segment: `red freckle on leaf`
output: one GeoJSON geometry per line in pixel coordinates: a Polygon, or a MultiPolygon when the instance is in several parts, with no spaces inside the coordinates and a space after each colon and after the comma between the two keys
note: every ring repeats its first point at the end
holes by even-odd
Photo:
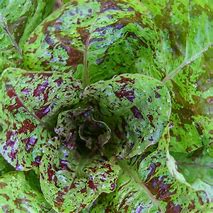
{"type": "Polygon", "coordinates": [[[76,188],[76,186],[73,182],[70,186],[70,189],[76,188]]]}
{"type": "Polygon", "coordinates": [[[43,96],[44,100],[44,102],[45,104],[48,100],[49,96],[49,92],[50,88],[49,87],[43,95],[45,96],[43,96]]]}
{"type": "Polygon", "coordinates": [[[120,209],[124,209],[124,212],[129,212],[127,211],[128,209],[128,205],[126,205],[127,199],[128,201],[129,196],[132,196],[130,195],[132,194],[128,195],[122,199],[122,201],[120,205],[119,206],[120,209]]]}
{"type": "Polygon", "coordinates": [[[157,163],[151,163],[149,167],[149,173],[147,177],[147,180],[149,180],[149,178],[153,176],[155,174],[156,168],[160,166],[161,165],[158,161],[157,163]]]}
{"type": "Polygon", "coordinates": [[[112,183],[111,186],[111,190],[114,190],[116,188],[116,184],[114,183],[112,183]]]}
{"type": "Polygon", "coordinates": [[[17,96],[15,99],[16,103],[12,105],[10,105],[6,108],[11,112],[15,110],[17,110],[22,107],[23,107],[23,105],[19,98],[17,96]]]}
{"type": "Polygon", "coordinates": [[[97,188],[93,181],[94,180],[89,180],[88,183],[89,188],[93,189],[94,190],[98,189],[97,188]]]}
{"type": "Polygon", "coordinates": [[[136,117],[138,119],[143,119],[143,117],[141,113],[137,107],[135,106],[134,105],[131,109],[131,110],[134,115],[134,117],[136,117]]]}
{"type": "Polygon", "coordinates": [[[96,169],[98,168],[92,167],[87,168],[89,169],[94,173],[98,170],[96,169]]]}
{"type": "Polygon", "coordinates": [[[36,40],[38,36],[35,34],[31,37],[30,38],[28,42],[30,44],[34,43],[36,40]]]}
{"type": "Polygon", "coordinates": [[[67,65],[76,67],[78,65],[82,63],[83,63],[83,52],[71,47],[70,45],[68,46],[63,45],[62,47],[64,48],[69,56],[68,60],[67,61],[67,65]]]}
{"type": "Polygon", "coordinates": [[[80,206],[83,210],[86,206],[86,204],[81,204],[80,206]]]}
{"type": "Polygon", "coordinates": [[[165,183],[164,182],[164,178],[163,176],[161,177],[155,177],[149,180],[146,184],[147,188],[151,191],[152,194],[156,196],[156,198],[160,200],[167,201],[169,200],[171,195],[175,193],[175,191],[171,192],[169,191],[170,189],[170,185],[165,183]]]}
{"type": "Polygon", "coordinates": [[[3,149],[7,149],[9,147],[13,148],[14,144],[15,146],[16,141],[11,138],[16,135],[16,131],[8,131],[6,134],[6,143],[4,147],[3,148],[3,149]]]}
{"type": "Polygon", "coordinates": [[[195,207],[195,202],[192,200],[188,207],[189,210],[193,210],[195,207]]]}
{"type": "Polygon", "coordinates": [[[127,212],[128,212],[129,206],[127,204],[124,208],[124,211],[127,212]]]}
{"type": "MultiPolygon", "coordinates": [[[[2,193],[1,195],[0,193],[0,196],[4,197],[7,201],[11,198],[6,194],[2,193]]],[[[1,200],[1,199],[0,198],[0,200],[1,200]]]]}
{"type": "Polygon", "coordinates": [[[60,76],[60,78],[54,81],[57,85],[58,86],[60,86],[63,82],[63,80],[60,76]]]}
{"type": "Polygon", "coordinates": [[[63,189],[63,190],[65,194],[69,191],[70,187],[69,186],[65,186],[63,189]]]}
{"type": "Polygon", "coordinates": [[[199,203],[202,205],[204,205],[204,203],[202,199],[202,197],[199,193],[201,192],[197,191],[196,193],[198,197],[199,203]]]}
{"type": "Polygon", "coordinates": [[[8,153],[8,157],[10,157],[12,161],[15,159],[18,152],[18,150],[12,150],[10,151],[12,152],[8,153]]]}
{"type": "Polygon", "coordinates": [[[55,200],[55,206],[58,207],[62,206],[63,202],[64,202],[64,198],[63,197],[65,193],[61,191],[60,190],[57,194],[57,196],[55,200]]]}
{"type": "Polygon", "coordinates": [[[0,189],[2,189],[6,187],[8,185],[6,183],[2,182],[0,182],[0,189]]]}
{"type": "Polygon", "coordinates": [[[48,106],[44,106],[39,110],[35,113],[38,118],[41,119],[42,118],[50,112],[51,110],[50,104],[46,105],[48,106]]]}
{"type": "Polygon", "coordinates": [[[26,88],[22,89],[21,92],[25,95],[29,95],[30,91],[30,89],[26,88]]]}
{"type": "Polygon", "coordinates": [[[124,131],[123,133],[117,126],[116,129],[114,131],[116,135],[119,139],[124,139],[125,137],[124,131]]]}
{"type": "Polygon", "coordinates": [[[37,141],[37,138],[32,136],[33,137],[31,137],[24,139],[23,140],[24,143],[26,144],[25,149],[27,152],[33,151],[32,150],[35,145],[37,141]]]}
{"type": "Polygon", "coordinates": [[[100,180],[103,182],[106,181],[106,174],[102,173],[104,174],[101,174],[100,180]]]}
{"type": "Polygon", "coordinates": [[[41,156],[36,156],[35,161],[32,162],[32,165],[36,167],[38,167],[40,164],[41,160],[41,156]]]}
{"type": "Polygon", "coordinates": [[[53,39],[51,37],[49,33],[50,32],[48,32],[45,37],[44,39],[47,44],[49,45],[49,49],[51,49],[52,50],[54,46],[54,44],[55,44],[53,39]]]}
{"type": "Polygon", "coordinates": [[[156,90],[155,93],[155,98],[160,98],[161,96],[156,90]]]}
{"type": "Polygon", "coordinates": [[[153,120],[153,116],[151,115],[147,115],[148,118],[151,123],[153,120]]]}
{"type": "Polygon", "coordinates": [[[33,95],[33,96],[37,97],[41,95],[43,92],[44,94],[45,89],[47,88],[49,84],[48,81],[47,81],[43,82],[43,83],[38,85],[36,89],[34,90],[33,95]]]}
{"type": "Polygon", "coordinates": [[[18,131],[19,134],[24,133],[24,134],[28,132],[31,133],[36,127],[29,119],[25,119],[27,120],[24,120],[21,127],[18,131]]]}
{"type": "Polygon", "coordinates": [[[86,187],[80,190],[81,193],[86,193],[87,192],[86,187]]]}
{"type": "Polygon", "coordinates": [[[118,10],[119,9],[118,5],[114,2],[110,1],[101,1],[101,12],[103,12],[109,10],[118,10]]]}
{"type": "Polygon", "coordinates": [[[122,76],[120,76],[120,80],[118,80],[115,82],[127,84],[129,83],[133,83],[132,84],[136,81],[133,79],[122,76]]]}
{"type": "Polygon", "coordinates": [[[110,164],[103,164],[105,168],[108,168],[108,171],[105,173],[109,174],[109,173],[113,172],[113,171],[110,164]]]}
{"type": "Polygon", "coordinates": [[[153,116],[149,114],[148,113],[147,118],[148,118],[150,123],[153,128],[155,128],[155,127],[153,123],[153,116]]]}
{"type": "Polygon", "coordinates": [[[166,213],[180,213],[181,211],[181,206],[179,205],[175,205],[173,202],[169,201],[166,208],[166,213]]]}
{"type": "Polygon", "coordinates": [[[54,74],[53,73],[45,72],[41,73],[38,73],[37,75],[39,78],[50,77],[54,74]]]}
{"type": "Polygon", "coordinates": [[[115,92],[115,94],[118,98],[123,99],[121,98],[125,98],[132,102],[133,102],[133,101],[135,98],[134,94],[134,90],[127,90],[124,88],[123,88],[119,91],[115,92]]]}
{"type": "Polygon", "coordinates": [[[7,91],[7,95],[11,98],[16,96],[16,93],[14,89],[12,88],[8,88],[7,91]]]}
{"type": "Polygon", "coordinates": [[[208,97],[206,100],[207,103],[209,104],[213,104],[213,97],[208,97]]]}
{"type": "Polygon", "coordinates": [[[60,166],[61,170],[68,170],[69,171],[70,170],[68,166],[68,161],[66,160],[60,160],[60,166]]]}
{"type": "Polygon", "coordinates": [[[88,39],[90,34],[89,33],[88,29],[84,27],[80,27],[82,28],[77,28],[77,32],[80,34],[81,40],[83,43],[83,44],[87,44],[86,43],[88,39]]]}
{"type": "Polygon", "coordinates": [[[48,171],[47,169],[48,177],[48,181],[52,181],[53,179],[54,174],[55,176],[55,172],[52,168],[51,165],[48,165],[48,171]]]}
{"type": "Polygon", "coordinates": [[[17,208],[20,208],[21,206],[21,204],[27,204],[25,203],[29,202],[29,200],[25,198],[17,198],[13,201],[17,208]]]}

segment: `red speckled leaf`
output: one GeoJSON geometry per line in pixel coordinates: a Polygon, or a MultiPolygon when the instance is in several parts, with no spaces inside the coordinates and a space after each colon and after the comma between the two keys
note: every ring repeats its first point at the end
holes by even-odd
{"type": "Polygon", "coordinates": [[[86,155],[81,156],[75,151],[71,151],[66,148],[61,146],[60,142],[56,138],[50,141],[46,148],[44,156],[42,158],[40,169],[41,174],[40,177],[41,188],[45,198],[50,203],[53,208],[59,212],[78,212],[82,209],[86,208],[102,193],[109,193],[113,191],[116,187],[116,181],[120,170],[119,166],[115,165],[112,161],[105,159],[98,155],[91,155],[87,152],[86,155]]]}
{"type": "Polygon", "coordinates": [[[123,158],[126,157],[132,157],[145,152],[146,148],[158,142],[169,119],[171,110],[171,99],[167,88],[159,81],[153,78],[140,74],[123,74],[115,77],[110,80],[97,82],[89,86],[85,89],[83,97],[91,102],[91,105],[97,106],[97,111],[104,122],[111,128],[112,134],[112,141],[114,145],[113,149],[111,143],[108,142],[110,151],[118,155],[123,158]]]}
{"type": "Polygon", "coordinates": [[[71,69],[74,71],[74,75],[81,78],[83,73],[89,71],[89,77],[91,82],[95,82],[99,80],[109,79],[115,75],[121,73],[143,72],[144,66],[147,63],[152,70],[156,71],[154,60],[155,56],[154,52],[156,43],[159,37],[147,10],[138,0],[121,0],[117,1],[113,0],[86,0],[74,1],[72,0],[53,13],[39,25],[36,29],[30,36],[23,49],[24,54],[23,61],[23,66],[28,69],[37,70],[55,70],[62,71],[71,69]]]}
{"type": "Polygon", "coordinates": [[[11,69],[11,68],[4,71],[1,79],[0,92],[0,127],[1,125],[0,134],[0,151],[4,158],[18,170],[27,170],[32,168],[32,166],[38,166],[42,153],[42,147],[47,141],[50,134],[46,129],[51,129],[53,116],[57,114],[63,106],[64,107],[69,106],[77,102],[80,90],[80,84],[72,79],[69,74],[25,72],[27,71],[19,69],[11,69]]]}
{"type": "Polygon", "coordinates": [[[139,166],[138,173],[134,166],[125,162],[120,164],[124,172],[118,179],[116,191],[106,196],[101,197],[91,212],[94,213],[98,213],[103,211],[108,212],[135,212],[139,213],[148,212],[155,213],[159,212],[166,213],[192,213],[190,212],[208,213],[212,212],[212,204],[206,192],[201,190],[196,190],[188,183],[187,183],[182,174],[177,171],[176,163],[172,156],[169,154],[168,147],[169,139],[167,133],[160,141],[157,149],[142,160],[139,166]]]}
{"type": "Polygon", "coordinates": [[[18,213],[25,213],[32,213],[36,212],[41,213],[49,212],[51,209],[51,207],[46,201],[40,192],[36,190],[32,187],[30,186],[28,181],[27,181],[23,172],[9,172],[11,173],[4,174],[0,179],[0,212],[7,213],[17,212],[18,213]]]}

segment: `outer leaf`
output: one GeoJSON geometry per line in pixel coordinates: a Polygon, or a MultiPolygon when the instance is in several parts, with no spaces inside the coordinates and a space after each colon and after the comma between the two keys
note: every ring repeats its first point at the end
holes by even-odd
{"type": "Polygon", "coordinates": [[[0,179],[0,211],[3,212],[26,212],[30,213],[33,212],[48,212],[51,208],[47,202],[45,200],[40,192],[36,191],[32,188],[31,187],[26,180],[25,177],[24,173],[20,172],[12,172],[2,176],[0,179]]]}
{"type": "Polygon", "coordinates": [[[54,209],[60,212],[79,212],[83,209],[87,208],[102,192],[108,193],[114,191],[119,171],[119,167],[115,165],[112,161],[105,160],[99,156],[90,156],[88,152],[86,158],[81,158],[81,156],[78,156],[76,151],[71,151],[61,146],[60,142],[55,138],[47,147],[44,155],[42,159],[40,168],[41,176],[40,174],[41,188],[44,196],[48,202],[52,205],[54,209]]]}
{"type": "Polygon", "coordinates": [[[171,115],[171,119],[173,127],[172,129],[171,127],[171,140],[170,149],[172,152],[176,152],[189,153],[194,151],[202,147],[203,146],[200,128],[199,127],[193,120],[191,112],[183,109],[182,109],[177,112],[179,113],[174,113],[171,115]]]}
{"type": "Polygon", "coordinates": [[[177,170],[174,159],[170,155],[168,151],[168,144],[167,137],[164,137],[160,142],[158,149],[150,154],[142,160],[139,167],[138,174],[126,164],[121,166],[124,170],[124,175],[119,178],[117,188],[114,192],[99,200],[98,204],[94,208],[92,212],[113,212],[148,212],[146,213],[164,212],[168,213],[173,212],[177,213],[182,212],[211,212],[212,205],[209,202],[207,194],[203,190],[196,191],[186,182],[184,178],[177,170]]]}
{"type": "Polygon", "coordinates": [[[100,81],[87,87],[84,92],[83,98],[88,99],[88,100],[92,106],[97,106],[97,111],[104,122],[106,122],[112,131],[112,141],[116,147],[112,149],[110,146],[110,150],[114,152],[113,154],[117,154],[121,157],[131,157],[143,153],[147,147],[158,142],[169,119],[171,106],[170,96],[166,87],[159,81],[150,77],[139,74],[124,74],[107,81],[100,81]]]}
{"type": "Polygon", "coordinates": [[[9,66],[16,66],[20,63],[21,55],[21,50],[20,48],[27,39],[29,35],[34,29],[52,10],[54,1],[52,0],[37,0],[33,1],[29,0],[18,0],[20,1],[12,0],[0,0],[0,41],[1,45],[0,50],[0,73],[5,68],[9,66]]]}
{"type": "MultiPolygon", "coordinates": [[[[211,117],[203,116],[197,115],[199,116],[194,116],[193,119],[195,120],[195,124],[201,128],[202,130],[201,139],[202,137],[202,143],[206,148],[211,146],[212,145],[212,141],[213,137],[212,138],[213,123],[213,119],[212,121],[211,117]]],[[[209,153],[209,156],[210,154],[212,158],[213,157],[213,153],[209,153]]]]}
{"type": "Polygon", "coordinates": [[[178,212],[190,212],[195,211],[206,212],[210,212],[213,206],[209,203],[210,201],[208,195],[205,191],[193,189],[185,180],[182,175],[178,172],[176,167],[175,162],[170,164],[171,158],[168,153],[166,154],[161,151],[156,151],[147,157],[144,162],[142,161],[139,169],[139,173],[142,180],[146,182],[147,187],[155,196],[159,200],[167,203],[167,212],[173,211],[178,212]],[[173,168],[170,167],[173,165],[173,168]]]}
{"type": "Polygon", "coordinates": [[[193,112],[188,110],[181,107],[177,112],[172,114],[171,119],[173,124],[173,128],[171,128],[171,141],[170,148],[171,152],[176,153],[174,152],[181,153],[192,153],[197,150],[201,149],[204,146],[208,147],[210,144],[212,140],[212,134],[211,132],[213,128],[213,122],[211,118],[210,117],[198,115],[199,116],[193,116],[193,112]]]}
{"type": "Polygon", "coordinates": [[[86,0],[76,1],[72,0],[69,4],[66,4],[56,11],[50,16],[33,32],[25,46],[24,51],[24,65],[27,69],[40,70],[69,70],[70,67],[74,68],[75,76],[82,77],[82,73],[85,73],[84,79],[88,82],[90,77],[91,82],[110,78],[116,74],[128,72],[129,73],[143,71],[143,63],[148,63],[152,65],[153,71],[155,66],[153,51],[155,47],[155,42],[159,39],[154,26],[144,6],[139,1],[135,0],[131,1],[125,0],[116,1],[112,0],[105,0],[101,1],[97,0],[86,0]],[[136,66],[136,62],[140,62],[140,66],[136,66]]]}
{"type": "Polygon", "coordinates": [[[208,149],[204,150],[200,149],[189,155],[188,156],[180,153],[175,153],[175,158],[177,162],[178,170],[183,174],[186,179],[192,186],[194,188],[197,190],[201,190],[206,191],[210,200],[213,201],[213,179],[212,181],[213,173],[213,157],[208,153],[208,149]]]}
{"type": "Polygon", "coordinates": [[[28,72],[18,69],[7,69],[2,76],[0,88],[0,115],[1,113],[0,122],[1,127],[0,138],[0,151],[4,158],[18,170],[27,170],[34,166],[38,165],[42,154],[42,147],[47,141],[50,135],[47,130],[51,130],[51,126],[55,124],[52,120],[63,107],[70,106],[78,101],[78,95],[80,91],[81,84],[73,81],[69,74],[62,74],[56,73],[52,74],[48,73],[42,73],[28,72]]]}
{"type": "MultiPolygon", "coordinates": [[[[133,212],[154,213],[159,212],[159,208],[158,201],[155,201],[155,198],[150,194],[149,194],[141,183],[136,181],[132,179],[129,168],[128,171],[125,172],[120,176],[119,177],[116,190],[112,193],[108,195],[104,195],[99,198],[94,204],[93,208],[91,208],[91,212],[94,213],[100,213],[109,212],[124,213],[122,212],[128,213],[133,212]]],[[[161,204],[161,209],[165,209],[165,204],[161,204]]]]}

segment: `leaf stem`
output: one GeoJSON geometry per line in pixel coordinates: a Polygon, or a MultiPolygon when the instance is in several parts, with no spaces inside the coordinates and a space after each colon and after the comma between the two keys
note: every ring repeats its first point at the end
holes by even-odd
{"type": "Polygon", "coordinates": [[[188,59],[186,59],[176,68],[167,75],[162,81],[164,83],[168,81],[173,79],[182,69],[193,62],[204,54],[213,44],[213,43],[210,43],[200,51],[187,60],[188,59]]]}
{"type": "Polygon", "coordinates": [[[12,44],[15,48],[21,57],[22,57],[22,52],[21,48],[20,48],[15,40],[15,39],[11,33],[7,24],[7,22],[4,16],[0,13],[0,26],[3,30],[5,33],[9,38],[12,44]]]}
{"type": "Polygon", "coordinates": [[[213,165],[209,164],[211,165],[200,164],[196,163],[192,163],[179,161],[176,160],[177,165],[193,166],[197,167],[201,167],[201,168],[205,167],[206,168],[213,169],[213,165]]]}
{"type": "Polygon", "coordinates": [[[163,213],[164,212],[160,207],[159,201],[158,201],[145,185],[141,180],[136,171],[135,170],[133,171],[131,167],[130,167],[126,161],[122,160],[123,161],[117,161],[118,165],[121,167],[123,172],[127,174],[126,175],[131,177],[136,183],[140,185],[140,187],[144,190],[155,205],[159,207],[160,211],[161,212],[163,213]]]}
{"type": "Polygon", "coordinates": [[[87,56],[89,47],[87,46],[89,46],[88,43],[89,42],[87,39],[84,52],[83,65],[84,65],[83,76],[83,88],[87,87],[90,83],[89,76],[88,62],[88,58],[87,56]]]}

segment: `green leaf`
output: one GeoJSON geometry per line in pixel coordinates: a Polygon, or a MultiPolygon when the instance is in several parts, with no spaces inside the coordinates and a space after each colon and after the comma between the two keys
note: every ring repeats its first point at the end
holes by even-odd
{"type": "Polygon", "coordinates": [[[111,160],[106,160],[97,154],[92,156],[87,153],[87,157],[82,158],[75,150],[71,151],[61,145],[57,138],[53,138],[46,147],[41,163],[40,168],[40,178],[41,188],[45,198],[51,205],[53,208],[59,212],[79,212],[83,209],[85,209],[90,206],[93,201],[102,193],[108,193],[113,192],[116,186],[116,182],[120,168],[111,160]]]}
{"type": "Polygon", "coordinates": [[[9,163],[18,170],[29,170],[34,166],[38,166],[42,153],[42,147],[48,140],[53,132],[54,122],[55,118],[61,109],[65,107],[70,107],[79,101],[79,94],[81,91],[81,84],[78,82],[73,80],[69,73],[61,75],[61,73],[47,73],[29,72],[19,69],[11,68],[6,70],[1,77],[0,92],[0,124],[1,128],[0,135],[0,152],[9,163]]]}
{"type": "Polygon", "coordinates": [[[182,174],[177,170],[176,162],[168,152],[168,146],[169,138],[166,133],[159,143],[158,149],[142,159],[139,167],[138,174],[137,173],[132,165],[124,162],[119,164],[123,170],[123,175],[119,177],[116,190],[112,193],[106,196],[101,197],[94,205],[92,212],[100,212],[104,210],[110,212],[159,212],[167,212],[165,213],[174,212],[211,212],[212,205],[206,192],[202,190],[195,190],[186,181],[182,174]]]}
{"type": "Polygon", "coordinates": [[[185,110],[182,108],[177,112],[179,113],[173,113],[171,117],[172,124],[173,128],[171,128],[171,136],[170,151],[173,152],[189,153],[194,151],[198,149],[203,146],[203,143],[201,135],[200,128],[197,124],[193,119],[192,114],[190,111],[185,110]]]}
{"type": "Polygon", "coordinates": [[[185,153],[185,154],[193,152],[203,147],[203,146],[208,147],[210,144],[212,140],[212,134],[213,124],[212,119],[206,116],[196,115],[198,116],[193,116],[193,112],[185,109],[183,108],[179,108],[181,109],[177,111],[178,113],[173,112],[171,119],[173,126],[171,129],[171,134],[170,151],[173,152],[185,153]]]}
{"type": "Polygon", "coordinates": [[[110,151],[121,157],[132,157],[145,152],[146,148],[158,142],[168,121],[170,116],[171,102],[169,93],[166,87],[159,81],[153,78],[140,74],[124,74],[113,78],[113,79],[106,81],[100,81],[89,86],[85,90],[82,97],[92,106],[97,108],[97,113],[107,125],[111,128],[112,134],[112,142],[108,143],[110,151]],[[115,143],[113,149],[111,143],[115,143]]]}
{"type": "Polygon", "coordinates": [[[84,0],[80,1],[72,1],[68,4],[63,5],[60,9],[56,11],[39,25],[29,38],[25,45],[24,52],[24,66],[26,69],[39,70],[61,70],[59,71],[74,69],[74,75],[79,78],[83,78],[86,86],[90,82],[95,82],[99,80],[109,79],[116,74],[124,73],[143,72],[147,68],[153,71],[157,76],[162,74],[155,69],[154,54],[155,45],[158,40],[158,35],[146,9],[139,1],[129,1],[125,0],[119,1],[91,1],[84,0]]]}
{"type": "Polygon", "coordinates": [[[20,65],[22,57],[22,52],[21,48],[29,36],[29,35],[34,29],[42,20],[44,18],[52,11],[54,0],[46,0],[48,1],[40,0],[33,1],[29,0],[18,0],[20,1],[12,0],[2,0],[0,3],[0,41],[1,45],[0,50],[0,73],[6,68],[10,66],[16,66],[20,65]]]}
{"type": "Polygon", "coordinates": [[[209,155],[208,150],[202,149],[200,149],[190,154],[186,155],[179,153],[173,153],[174,156],[176,160],[178,168],[178,171],[182,173],[186,180],[191,184],[194,189],[199,190],[205,190],[208,195],[209,199],[213,201],[213,183],[212,179],[213,175],[213,157],[209,155]]]}
{"type": "MultiPolygon", "coordinates": [[[[199,116],[194,116],[193,118],[196,124],[199,126],[202,131],[200,135],[201,139],[202,139],[202,143],[205,147],[206,148],[212,145],[212,137],[213,123],[213,119],[212,121],[211,117],[204,116],[198,115],[199,116]]],[[[213,158],[213,155],[212,156],[213,158]]]]}
{"type": "Polygon", "coordinates": [[[0,155],[0,176],[1,176],[6,173],[13,170],[13,168],[6,162],[8,161],[5,161],[3,157],[0,155]]]}
{"type": "Polygon", "coordinates": [[[51,208],[47,202],[45,200],[40,192],[35,190],[32,188],[30,186],[26,180],[24,173],[20,172],[12,172],[2,176],[0,179],[0,211],[3,212],[49,212],[51,208]]]}

